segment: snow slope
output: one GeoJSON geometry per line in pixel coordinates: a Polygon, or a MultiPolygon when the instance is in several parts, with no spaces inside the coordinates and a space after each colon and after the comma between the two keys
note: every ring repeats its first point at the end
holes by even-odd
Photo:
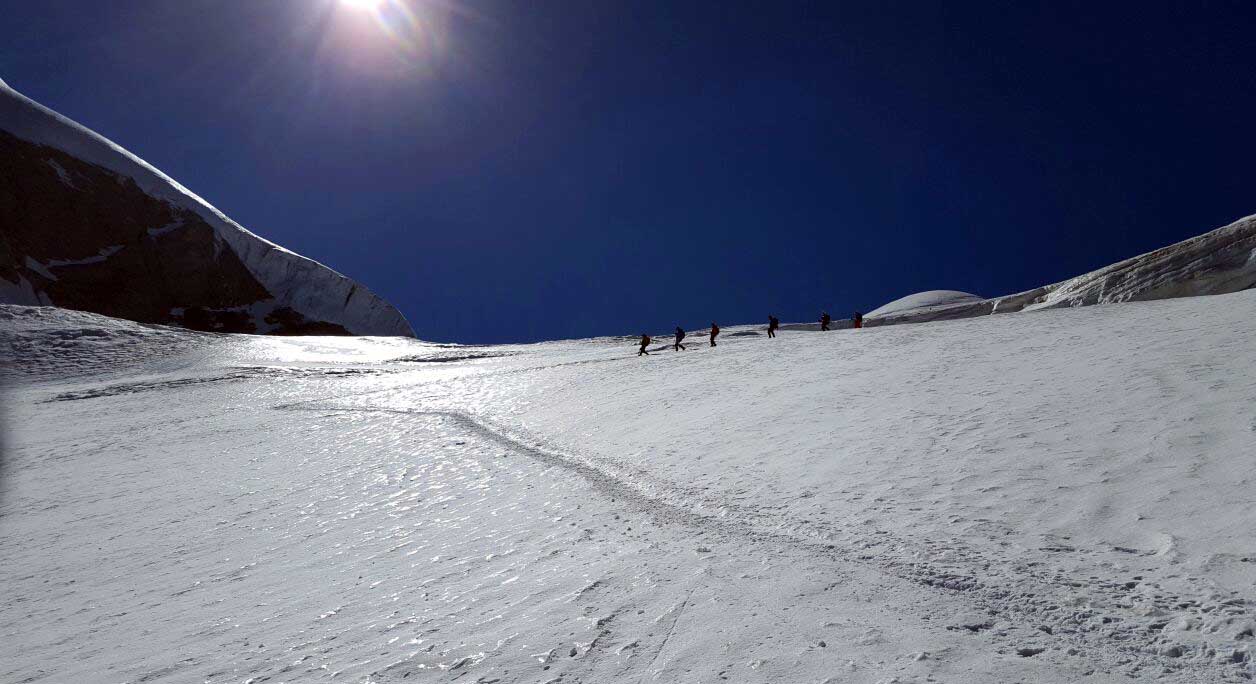
{"type": "Polygon", "coordinates": [[[869,317],[878,317],[910,311],[979,301],[984,298],[969,293],[951,290],[932,290],[906,296],[886,304],[865,315],[869,317]]]}
{"type": "Polygon", "coordinates": [[[920,322],[1042,309],[1232,293],[1256,287],[1256,216],[1249,216],[1207,233],[1103,268],[1062,282],[1007,296],[989,299],[959,297],[946,303],[945,291],[924,292],[897,300],[868,314],[868,325],[920,322]],[[937,303],[920,305],[916,301],[937,303]]]}
{"type": "Polygon", "coordinates": [[[206,335],[51,309],[0,306],[0,350],[8,350],[10,450],[0,510],[0,681],[904,682],[1242,682],[1256,676],[1256,495],[1256,348],[1250,343],[1256,291],[1233,294],[827,333],[784,330],[776,340],[747,336],[638,359],[632,341],[602,339],[486,348],[438,346],[405,339],[206,335]]]}
{"type": "MultiPolygon", "coordinates": [[[[353,334],[414,336],[412,329],[397,310],[362,285],[314,261],[293,253],[248,231],[183,186],[113,142],[21,95],[0,81],[0,129],[26,142],[49,147],[131,180],[147,195],[193,214],[210,226],[217,237],[230,248],[271,297],[245,313],[255,318],[260,332],[275,326],[265,321],[267,314],[291,309],[310,321],[339,325],[353,334]]],[[[47,297],[36,291],[25,275],[15,280],[0,278],[0,301],[47,304],[47,297]]],[[[76,198],[73,176],[51,161],[65,185],[61,190],[65,198],[76,198]]],[[[153,238],[179,225],[151,226],[149,232],[153,238]]],[[[40,274],[41,264],[31,265],[29,256],[21,266],[40,274]]],[[[45,268],[41,275],[55,279],[45,268]]]]}
{"type": "Polygon", "coordinates": [[[1026,306],[1027,310],[1068,306],[1082,306],[1100,303],[1153,300],[1166,298],[1231,293],[1256,286],[1256,216],[1249,216],[1224,227],[1173,245],[1123,261],[1050,287],[1042,300],[1026,306]]]}

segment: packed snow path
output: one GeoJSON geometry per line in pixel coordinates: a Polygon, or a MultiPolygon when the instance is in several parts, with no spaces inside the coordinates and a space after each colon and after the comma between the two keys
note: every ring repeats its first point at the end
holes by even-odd
{"type": "Polygon", "coordinates": [[[4,397],[10,436],[0,514],[0,682],[141,681],[795,682],[1240,681],[1251,679],[1256,605],[1256,350],[1250,342],[1256,292],[832,333],[784,331],[775,341],[728,328],[720,346],[637,358],[632,340],[593,340],[493,348],[445,347],[401,340],[196,335],[64,311],[0,306],[0,342],[13,349],[16,382],[4,397]]]}

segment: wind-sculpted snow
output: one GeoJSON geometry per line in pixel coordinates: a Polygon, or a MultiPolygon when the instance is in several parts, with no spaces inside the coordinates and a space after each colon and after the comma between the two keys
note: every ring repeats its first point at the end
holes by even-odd
{"type": "Polygon", "coordinates": [[[870,326],[958,319],[993,314],[1090,305],[1233,293],[1256,286],[1256,216],[1250,216],[1197,237],[1058,283],[1003,297],[982,299],[967,295],[949,303],[937,295],[953,291],[931,291],[909,296],[886,305],[866,315],[870,326]]]}
{"type": "Polygon", "coordinates": [[[948,306],[982,300],[980,296],[958,291],[948,290],[933,290],[906,296],[884,305],[866,314],[869,318],[886,316],[891,314],[943,306],[948,306]]]}
{"type": "Polygon", "coordinates": [[[1256,350],[1249,342],[1256,292],[826,334],[796,329],[637,358],[632,340],[603,339],[490,348],[452,347],[394,338],[286,338],[201,334],[46,308],[0,307],[17,382],[10,394],[8,483],[0,501],[0,681],[499,681],[963,682],[1066,681],[1244,682],[1256,675],[1256,548],[1253,452],[1256,350]]]}
{"type": "Polygon", "coordinates": [[[1132,258],[1052,286],[1042,300],[1026,306],[1027,310],[1062,307],[1231,293],[1256,287],[1256,216],[1251,216],[1200,236],[1155,251],[1132,258]]]}
{"type": "MultiPolygon", "coordinates": [[[[96,167],[133,182],[138,191],[171,207],[171,216],[140,231],[145,237],[132,245],[100,245],[124,250],[123,256],[179,237],[204,225],[214,234],[213,255],[198,265],[200,270],[222,270],[223,287],[236,288],[226,294],[230,307],[211,302],[204,305],[205,310],[249,318],[249,329],[258,332],[309,332],[310,326],[335,326],[352,334],[414,336],[412,329],[397,310],[362,285],[314,261],[293,253],[248,231],[183,186],[113,142],[0,84],[0,130],[22,141],[60,152],[86,165],[80,173],[92,174],[100,193],[126,193],[124,184],[98,182],[96,167]],[[232,272],[233,260],[223,261],[219,243],[224,243],[265,291],[258,293],[252,283],[232,272]],[[184,216],[195,216],[197,225],[183,226],[184,216]]],[[[34,276],[53,284],[58,276],[30,257],[8,273],[7,265],[0,261],[0,298],[9,303],[36,304],[58,303],[30,282],[34,276]]],[[[44,208],[73,201],[91,202],[62,165],[52,158],[46,162],[56,173],[49,185],[41,185],[39,192],[58,194],[40,199],[32,205],[44,208]]],[[[155,212],[131,197],[124,206],[108,208],[115,215],[102,217],[126,226],[155,212]]],[[[135,283],[112,296],[122,299],[134,296],[134,291],[159,290],[179,281],[174,275],[135,283]]],[[[67,226],[40,225],[33,228],[42,231],[60,231],[59,239],[67,246],[91,237],[67,234],[67,226]]],[[[10,180],[23,185],[22,193],[37,192],[26,186],[35,181],[30,167],[7,169],[24,177],[10,180]]],[[[64,266],[89,264],[84,258],[66,258],[56,253],[50,258],[64,266]]],[[[0,227],[13,231],[21,217],[3,216],[0,227]]],[[[173,322],[147,311],[148,322],[173,322]]],[[[181,253],[177,248],[160,253],[168,261],[181,253]]],[[[91,295],[75,291],[80,309],[91,295]]],[[[99,272],[112,260],[101,257],[93,270],[99,272]]],[[[100,300],[95,311],[110,310],[108,301],[100,300]]],[[[94,203],[80,213],[100,210],[94,203]]],[[[19,161],[18,154],[11,154],[10,164],[19,161]]],[[[222,329],[241,329],[243,323],[222,329]]],[[[132,274],[138,280],[149,276],[132,274]]],[[[194,301],[182,306],[202,304],[194,301]]]]}
{"type": "Polygon", "coordinates": [[[157,365],[162,361],[211,343],[212,337],[189,335],[174,328],[141,324],[81,312],[49,307],[31,307],[0,304],[0,376],[9,375],[25,378],[68,378],[77,375],[88,375],[99,381],[115,373],[132,371],[140,367],[157,365]]]}

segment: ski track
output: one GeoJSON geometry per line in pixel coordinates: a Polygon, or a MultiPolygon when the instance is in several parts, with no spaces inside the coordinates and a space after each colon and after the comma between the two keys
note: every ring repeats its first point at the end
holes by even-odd
{"type": "MultiPolygon", "coordinates": [[[[880,521],[904,514],[904,500],[864,491],[879,515],[810,517],[804,509],[747,491],[736,478],[725,488],[683,482],[639,458],[579,446],[521,422],[518,410],[485,399],[484,388],[503,378],[529,376],[522,386],[538,394],[565,389],[558,371],[640,363],[625,345],[580,350],[584,358],[549,363],[541,352],[413,354],[339,366],[229,365],[198,375],[155,373],[137,381],[86,384],[79,376],[72,392],[54,382],[18,388],[32,402],[22,416],[59,416],[74,437],[66,444],[30,432],[18,446],[18,478],[55,492],[66,487],[85,454],[133,479],[150,466],[139,456],[184,456],[175,445],[209,445],[224,469],[216,475],[246,488],[209,507],[237,511],[208,528],[183,512],[158,529],[163,511],[120,520],[112,508],[200,492],[205,473],[172,493],[144,480],[111,480],[107,467],[93,487],[70,489],[67,498],[1,503],[0,574],[7,597],[0,600],[0,664],[0,680],[36,682],[108,678],[127,681],[252,681],[339,678],[368,682],[451,680],[480,681],[791,681],[808,672],[810,682],[1099,681],[1238,682],[1252,679],[1253,599],[1163,562],[1174,541],[1149,548],[1049,538],[1035,550],[1013,548],[1011,526],[996,518],[972,518],[964,534],[933,536],[890,530],[880,521]],[[167,529],[244,544],[243,560],[219,559],[185,539],[167,556],[127,556],[140,536],[172,534],[167,529]],[[76,527],[107,530],[109,577],[84,575],[73,552],[76,527]],[[290,595],[286,577],[329,573],[356,587],[290,595]],[[269,611],[280,646],[253,646],[234,630],[269,611]],[[260,603],[253,613],[229,613],[211,587],[247,586],[260,603]],[[439,545],[430,576],[408,574],[395,556],[439,545]],[[138,627],[155,634],[157,653],[106,646],[138,627]],[[116,592],[71,609],[73,576],[116,592]],[[301,471],[267,471],[281,449],[295,449],[301,471]],[[94,431],[89,422],[112,415],[133,421],[123,432],[94,431]],[[362,635],[414,635],[406,647],[382,648],[362,635]],[[143,618],[167,602],[197,619],[143,618]],[[386,602],[358,587],[372,580],[397,586],[386,602]],[[199,574],[153,573],[196,560],[199,574]],[[414,520],[415,531],[381,526],[384,520],[414,520]],[[257,523],[259,493],[276,509],[257,523]],[[157,580],[135,589],[123,580],[139,574],[157,580]],[[178,411],[190,400],[197,411],[195,423],[178,411]],[[427,532],[426,523],[449,524],[454,532],[427,532]],[[530,589],[514,581],[532,572],[530,589]],[[74,670],[70,655],[93,671],[74,670]],[[46,515],[60,523],[34,527],[46,515]]],[[[928,454],[986,428],[971,416],[934,411],[926,402],[913,413],[928,454]]],[[[1217,370],[1205,362],[1146,374],[1147,395],[1166,402],[1182,396],[1183,377],[1217,370]]],[[[73,345],[82,335],[53,332],[73,360],[50,359],[47,368],[71,367],[92,355],[73,345]]],[[[1150,439],[1212,449],[1213,436],[1165,431],[1150,439]]],[[[929,328],[894,330],[899,348],[928,339],[929,328]]],[[[178,334],[155,331],[172,350],[187,351],[178,334]]],[[[735,376],[746,361],[734,355],[721,360],[735,376]]],[[[965,336],[948,351],[961,355],[975,343],[965,336]]],[[[921,387],[942,379],[936,369],[919,377],[921,387]]]]}
{"type": "MultiPolygon", "coordinates": [[[[1234,624],[1244,624],[1251,616],[1243,597],[1214,595],[1213,605],[1201,605],[1170,592],[1143,597],[1130,592],[1141,582],[1095,584],[1092,578],[1070,577],[1058,569],[1035,569],[1033,565],[993,558],[957,542],[930,543],[923,547],[882,530],[818,527],[772,515],[725,500],[709,501],[697,509],[672,502],[691,498],[695,492],[675,493],[662,481],[641,482],[644,472],[626,475],[622,465],[609,460],[561,453],[545,446],[543,440],[524,438],[467,412],[444,410],[411,410],[382,407],[317,405],[327,398],[273,407],[279,410],[374,412],[443,418],[541,462],[573,472],[614,502],[622,500],[664,525],[683,525],[748,543],[785,545],[811,556],[821,556],[833,562],[854,563],[880,573],[939,590],[979,608],[993,620],[1014,621],[1034,638],[1009,640],[1007,625],[996,631],[1003,648],[1037,655],[1050,648],[1095,660],[1097,670],[1105,666],[1134,678],[1150,666],[1159,667],[1158,675],[1181,675],[1189,681],[1244,681],[1247,673],[1215,673],[1215,668],[1185,659],[1157,655],[1146,638],[1153,625],[1171,622],[1159,617],[1191,609],[1183,619],[1199,619],[1218,609],[1234,624]],[[1069,609],[1075,588],[1090,585],[1090,599],[1101,598],[1081,609],[1069,609]],[[1139,598],[1154,619],[1133,620],[1128,616],[1130,602],[1139,598]],[[1153,662],[1133,662],[1150,654],[1153,662]],[[943,563],[930,557],[947,556],[943,563]]],[[[1062,552],[1096,554],[1102,551],[1058,548],[1062,552]]],[[[955,624],[947,629],[976,631],[969,625],[955,624]]],[[[1116,548],[1111,553],[1128,554],[1137,550],[1116,548]]],[[[1212,659],[1216,648],[1203,654],[1212,659]]]]}
{"type": "Polygon", "coordinates": [[[47,403],[84,400],[171,389],[194,385],[251,380],[270,377],[277,378],[298,378],[315,376],[322,378],[345,377],[364,375],[378,375],[397,371],[375,368],[322,368],[282,367],[245,367],[231,373],[113,384],[85,390],[62,392],[40,403],[47,403]]]}

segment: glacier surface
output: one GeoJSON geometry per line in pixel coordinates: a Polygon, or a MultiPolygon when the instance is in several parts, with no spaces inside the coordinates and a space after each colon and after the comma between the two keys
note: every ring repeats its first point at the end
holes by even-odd
{"type": "Polygon", "coordinates": [[[1256,286],[1256,216],[1249,216],[1206,233],[1061,282],[1002,297],[984,299],[961,292],[942,290],[919,293],[894,301],[868,314],[867,326],[921,322],[1044,309],[1233,293],[1256,286]]]}
{"type": "Polygon", "coordinates": [[[1250,343],[1256,291],[825,333],[785,329],[777,339],[730,335],[718,345],[636,358],[633,340],[609,338],[494,347],[456,347],[396,338],[271,337],[203,334],[48,308],[0,306],[0,350],[6,350],[8,450],[0,501],[0,681],[338,681],[1125,682],[1243,682],[1253,678],[1256,617],[1256,347],[1250,343]]]}

